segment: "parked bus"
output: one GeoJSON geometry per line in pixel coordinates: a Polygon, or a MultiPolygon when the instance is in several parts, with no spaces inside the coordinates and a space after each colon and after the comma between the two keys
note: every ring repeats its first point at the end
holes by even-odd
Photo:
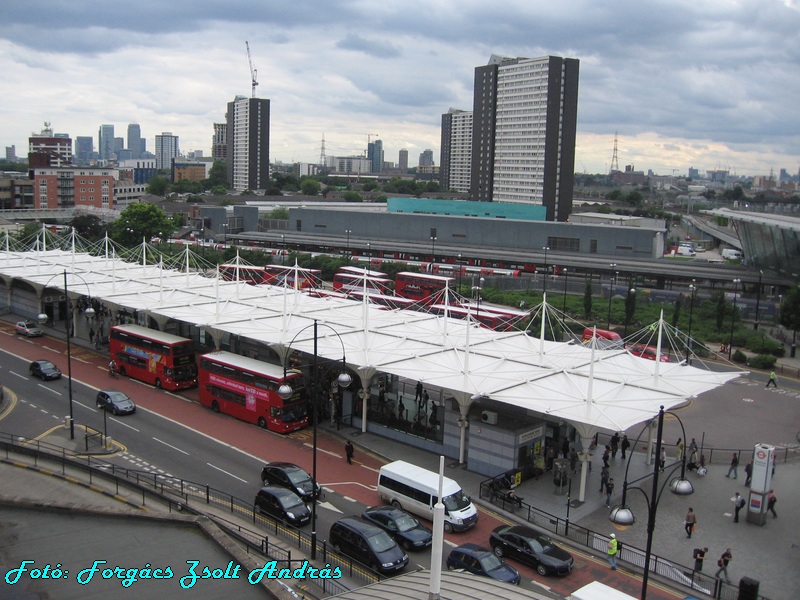
{"type": "MultiPolygon", "coordinates": [[[[447,315],[453,318],[465,319],[470,318],[475,321],[488,328],[498,331],[507,331],[512,330],[515,323],[519,321],[521,317],[516,314],[509,314],[486,310],[484,307],[451,305],[436,304],[428,307],[429,312],[442,316],[447,315]]],[[[527,312],[522,314],[527,316],[527,312]]]]}
{"type": "Polygon", "coordinates": [[[395,292],[397,295],[417,301],[426,300],[447,288],[453,289],[456,280],[452,277],[425,273],[403,272],[399,272],[396,277],[395,282],[395,292]]]}
{"type": "Polygon", "coordinates": [[[284,379],[284,368],[251,358],[224,351],[216,351],[201,356],[199,370],[199,398],[201,403],[216,412],[227,414],[242,420],[279,433],[287,433],[308,426],[307,394],[301,373],[288,373],[284,379]],[[277,390],[285,382],[292,387],[293,395],[287,400],[283,400],[277,390]]]}
{"type": "Polygon", "coordinates": [[[344,272],[339,272],[334,275],[333,282],[333,290],[348,293],[354,291],[362,291],[365,289],[375,291],[379,293],[384,294],[390,291],[392,280],[385,277],[374,277],[344,272]]]}
{"type": "Polygon", "coordinates": [[[230,264],[222,264],[220,268],[220,276],[226,281],[242,281],[256,285],[264,284],[288,287],[294,289],[297,281],[297,289],[306,289],[318,286],[321,280],[321,271],[316,269],[309,269],[277,265],[249,266],[230,264]]]}
{"type": "Polygon", "coordinates": [[[348,273],[356,275],[377,278],[388,278],[387,274],[383,272],[368,269],[360,267],[352,266],[341,266],[338,271],[340,273],[348,273]]]}
{"type": "Polygon", "coordinates": [[[593,339],[596,339],[598,349],[617,349],[626,347],[624,341],[618,333],[613,331],[588,327],[583,330],[582,343],[586,345],[590,344],[593,339]]]}
{"type": "Polygon", "coordinates": [[[173,391],[197,386],[197,367],[193,341],[185,338],[136,325],[118,325],[112,327],[110,331],[109,347],[111,359],[117,362],[119,373],[164,389],[173,391]]]}
{"type": "MultiPolygon", "coordinates": [[[[366,297],[370,303],[375,304],[393,309],[408,309],[413,310],[416,303],[410,299],[393,295],[381,294],[372,290],[367,290],[366,297]]],[[[365,295],[363,290],[353,291],[349,292],[349,297],[362,301],[365,295]]]]}

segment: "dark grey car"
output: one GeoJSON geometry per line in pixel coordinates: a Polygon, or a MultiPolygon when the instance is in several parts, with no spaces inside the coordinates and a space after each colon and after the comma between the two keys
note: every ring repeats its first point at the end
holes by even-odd
{"type": "Polygon", "coordinates": [[[30,362],[29,371],[30,375],[40,378],[43,380],[51,380],[60,379],[62,375],[60,370],[52,361],[41,359],[30,362]]]}

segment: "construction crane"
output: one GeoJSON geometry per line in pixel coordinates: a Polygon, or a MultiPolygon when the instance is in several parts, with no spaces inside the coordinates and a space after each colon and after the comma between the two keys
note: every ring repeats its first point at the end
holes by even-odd
{"type": "Polygon", "coordinates": [[[249,47],[249,43],[246,41],[247,54],[251,76],[252,98],[256,98],[256,86],[258,85],[257,78],[257,71],[254,67],[251,59],[251,55],[249,47]]]}
{"type": "Polygon", "coordinates": [[[367,135],[368,141],[367,149],[365,152],[365,156],[368,156],[369,152],[369,145],[371,142],[371,137],[375,136],[376,138],[380,135],[376,133],[369,133],[365,135],[367,135]]]}

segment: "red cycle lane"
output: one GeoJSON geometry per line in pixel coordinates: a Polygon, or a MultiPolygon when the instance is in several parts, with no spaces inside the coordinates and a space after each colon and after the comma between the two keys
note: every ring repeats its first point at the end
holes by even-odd
{"type": "MultiPolygon", "coordinates": [[[[286,435],[276,434],[227,416],[215,413],[200,405],[196,388],[173,395],[119,376],[112,380],[107,374],[107,357],[80,346],[72,345],[72,376],[100,388],[114,387],[130,395],[142,407],[265,461],[284,461],[296,463],[311,472],[313,459],[313,431],[311,427],[286,435]]],[[[346,428],[334,433],[326,423],[318,426],[317,470],[320,483],[338,494],[368,506],[381,503],[375,491],[378,471],[384,460],[357,445],[353,465],[346,463],[344,447],[346,428]]],[[[638,574],[626,572],[624,568],[614,571],[609,568],[604,555],[593,556],[581,549],[569,549],[575,558],[575,565],[571,574],[565,577],[542,577],[530,568],[515,562],[523,577],[564,596],[591,581],[600,581],[629,594],[638,596],[642,581],[638,574]]],[[[5,344],[7,350],[27,359],[50,358],[66,373],[66,351],[64,342],[55,338],[39,338],[36,344],[21,339],[5,344]]],[[[467,532],[447,534],[445,539],[454,545],[472,542],[487,546],[491,531],[496,527],[509,521],[490,511],[481,509],[478,524],[467,532]]],[[[673,600],[686,595],[662,589],[651,579],[647,597],[656,600],[673,600]]],[[[13,329],[6,324],[1,328],[14,339],[13,329]]],[[[409,453],[415,450],[410,447],[404,447],[409,453]]]]}

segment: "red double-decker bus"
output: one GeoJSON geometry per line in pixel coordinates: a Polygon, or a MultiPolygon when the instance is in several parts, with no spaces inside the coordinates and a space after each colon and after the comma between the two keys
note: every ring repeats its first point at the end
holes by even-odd
{"type": "Polygon", "coordinates": [[[280,286],[286,286],[290,288],[305,289],[316,287],[321,283],[321,271],[316,269],[308,269],[278,265],[250,266],[231,264],[224,264],[219,267],[220,276],[227,281],[242,281],[256,285],[265,284],[280,286]]]}
{"type": "Polygon", "coordinates": [[[109,343],[111,359],[117,362],[119,373],[164,389],[173,391],[197,386],[197,366],[193,341],[185,338],[136,325],[118,325],[111,328],[109,343]]]}
{"type": "Polygon", "coordinates": [[[382,294],[390,291],[391,279],[384,277],[375,277],[345,272],[339,272],[334,275],[333,282],[333,290],[345,293],[356,291],[371,290],[382,294]]]}
{"type": "Polygon", "coordinates": [[[399,296],[418,301],[426,300],[442,291],[447,287],[453,288],[456,280],[452,277],[424,273],[406,272],[399,272],[395,279],[395,293],[399,296]]]}
{"type": "Polygon", "coordinates": [[[290,373],[284,378],[283,368],[251,358],[224,351],[216,351],[201,356],[199,367],[199,399],[202,404],[214,410],[280,433],[287,433],[308,426],[307,394],[301,373],[290,373]],[[283,400],[277,390],[284,382],[291,386],[294,394],[287,400],[283,400]]]}

